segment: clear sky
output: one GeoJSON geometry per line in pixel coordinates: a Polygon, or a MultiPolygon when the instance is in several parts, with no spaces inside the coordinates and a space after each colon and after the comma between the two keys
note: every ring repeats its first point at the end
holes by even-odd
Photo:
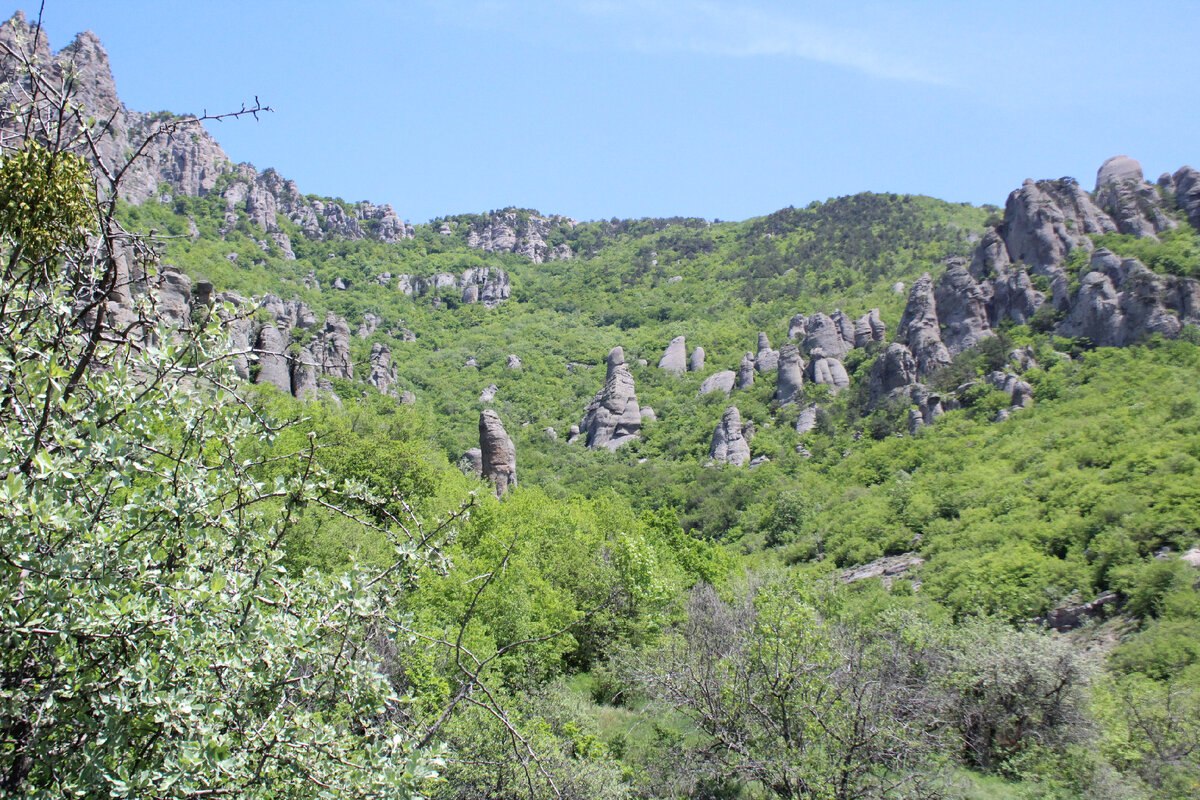
{"type": "MultiPolygon", "coordinates": [[[[860,191],[923,193],[948,200],[1000,204],[1023,179],[1074,176],[1090,190],[1101,161],[1122,152],[1140,160],[1150,180],[1185,163],[1200,167],[1200,1],[1127,0],[907,2],[685,0],[285,0],[46,0],[45,25],[56,50],[85,28],[95,31],[107,47],[122,99],[133,110],[212,111],[236,108],[256,95],[276,110],[258,122],[226,122],[210,128],[232,159],[275,168],[306,192],[391,204],[409,221],[516,205],[583,219],[677,215],[736,220],[860,191]]],[[[37,3],[25,0],[24,11],[35,17],[37,3]]]]}

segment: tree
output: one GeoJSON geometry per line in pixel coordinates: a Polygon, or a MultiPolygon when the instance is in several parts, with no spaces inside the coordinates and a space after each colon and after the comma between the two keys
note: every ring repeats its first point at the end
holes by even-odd
{"type": "MultiPolygon", "coordinates": [[[[406,643],[401,598],[424,564],[439,560],[438,544],[466,509],[429,528],[395,514],[361,482],[333,482],[318,465],[312,443],[280,459],[292,468],[264,482],[260,464],[245,458],[248,443],[269,441],[280,428],[258,412],[233,382],[221,319],[235,310],[200,306],[171,326],[165,323],[152,244],[123,230],[116,218],[121,180],[131,162],[113,163],[105,147],[105,122],[89,120],[74,98],[70,66],[37,63],[36,48],[0,44],[8,65],[17,64],[0,124],[0,570],[0,796],[161,797],[406,797],[435,775],[440,758],[435,729],[414,730],[388,674],[390,652],[406,643]],[[391,541],[392,563],[379,569],[353,568],[339,575],[291,574],[281,564],[281,543],[306,506],[355,518],[391,541]],[[358,518],[349,503],[379,510],[358,518]]],[[[164,118],[146,139],[185,134],[197,118],[164,118]]]]}
{"type": "Polygon", "coordinates": [[[898,635],[866,636],[823,619],[808,596],[789,578],[768,575],[740,588],[729,602],[706,584],[692,591],[686,619],[660,647],[629,659],[627,667],[634,682],[653,699],[694,723],[697,735],[678,742],[682,780],[718,782],[732,778],[762,786],[771,796],[783,798],[872,798],[937,796],[940,696],[925,679],[921,653],[898,635]]]}

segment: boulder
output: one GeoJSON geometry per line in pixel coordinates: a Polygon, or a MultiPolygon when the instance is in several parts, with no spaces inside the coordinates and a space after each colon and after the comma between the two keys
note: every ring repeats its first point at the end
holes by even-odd
{"type": "Polygon", "coordinates": [[[682,375],[687,369],[687,360],[685,336],[678,336],[671,340],[658,365],[659,368],[674,375],[682,375]]]}
{"type": "Polygon", "coordinates": [[[522,361],[516,354],[509,354],[506,359],[506,368],[512,370],[522,370],[522,361]]]}
{"type": "Polygon", "coordinates": [[[698,394],[705,395],[717,391],[722,391],[728,396],[733,389],[737,376],[733,371],[729,370],[719,372],[715,373],[704,380],[701,385],[698,394]]]}
{"type": "Polygon", "coordinates": [[[298,399],[306,401],[314,399],[319,392],[318,365],[310,348],[304,347],[300,351],[297,357],[291,361],[290,367],[291,373],[291,390],[294,396],[298,399]]]}
{"type": "Polygon", "coordinates": [[[803,386],[803,363],[797,346],[790,341],[783,345],[780,351],[778,366],[778,378],[775,396],[775,401],[781,405],[785,405],[794,401],[801,393],[803,386]]]}
{"type": "Polygon", "coordinates": [[[651,406],[642,406],[639,411],[643,422],[657,421],[656,411],[651,406]]]}
{"type": "Polygon", "coordinates": [[[757,351],[755,358],[755,368],[759,373],[775,370],[778,365],[779,353],[771,348],[769,340],[765,332],[758,333],[757,351]]]}
{"type": "Polygon", "coordinates": [[[865,347],[873,342],[886,342],[886,327],[882,321],[879,309],[874,308],[855,321],[853,347],[865,347]]]}
{"type": "Polygon", "coordinates": [[[517,484],[516,458],[514,446],[497,413],[491,409],[485,409],[480,416],[479,424],[482,476],[493,483],[497,497],[501,496],[517,484]]]}
{"type": "Polygon", "coordinates": [[[1034,287],[1026,270],[1015,268],[1010,269],[1006,268],[1002,273],[984,283],[983,287],[989,287],[992,295],[988,307],[988,322],[993,326],[1006,319],[1011,319],[1017,324],[1027,324],[1046,299],[1045,295],[1034,287]]]}
{"type": "Polygon", "coordinates": [[[704,369],[706,353],[703,347],[698,346],[693,349],[689,359],[688,369],[692,372],[700,372],[704,369]]]}
{"type": "Polygon", "coordinates": [[[907,346],[894,341],[885,350],[883,354],[872,366],[869,390],[870,404],[873,408],[884,398],[898,390],[916,383],[918,376],[916,360],[907,346]]]}
{"type": "Polygon", "coordinates": [[[498,391],[498,387],[494,384],[489,384],[481,393],[479,397],[479,402],[485,405],[493,402],[498,391]]]}
{"type": "Polygon", "coordinates": [[[807,321],[807,330],[803,345],[806,352],[810,354],[819,349],[829,356],[841,359],[854,345],[855,337],[853,323],[838,310],[834,313],[841,316],[837,319],[819,312],[810,316],[807,321]]]}
{"type": "Polygon", "coordinates": [[[795,427],[796,433],[801,434],[807,433],[815,429],[818,423],[819,405],[812,403],[802,410],[797,420],[795,427]]]}
{"type": "Polygon", "coordinates": [[[806,335],[807,326],[806,319],[802,314],[795,314],[791,319],[789,323],[787,337],[792,340],[801,339],[806,335]]]}
{"type": "Polygon", "coordinates": [[[850,385],[849,376],[840,360],[830,357],[820,357],[813,359],[810,365],[810,377],[814,384],[830,386],[830,394],[835,394],[850,385]]]}
{"type": "Polygon", "coordinates": [[[744,355],[739,366],[737,384],[737,389],[745,389],[749,388],[753,385],[755,377],[755,369],[756,363],[755,354],[747,351],[744,355]]]}
{"type": "Polygon", "coordinates": [[[739,410],[731,405],[725,411],[713,434],[710,452],[710,456],[714,462],[740,466],[750,461],[750,450],[748,442],[744,435],[744,428],[739,410]]]}
{"type": "Polygon", "coordinates": [[[468,476],[482,477],[483,471],[482,456],[482,452],[480,448],[471,448],[465,452],[458,462],[458,469],[468,476]]]}

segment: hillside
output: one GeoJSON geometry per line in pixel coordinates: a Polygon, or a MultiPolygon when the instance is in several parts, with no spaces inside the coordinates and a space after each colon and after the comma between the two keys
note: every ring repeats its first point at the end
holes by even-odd
{"type": "MultiPolygon", "coordinates": [[[[255,530],[285,576],[349,585],[359,567],[393,573],[395,521],[416,549],[431,542],[415,519],[455,525],[382,605],[405,612],[398,629],[371,628],[363,657],[412,707],[397,716],[421,753],[435,739],[449,743],[448,782],[410,784],[437,797],[1189,797],[1200,784],[1195,713],[1200,701],[1200,414],[1200,172],[1186,166],[1150,184],[1136,160],[1120,155],[1101,164],[1092,192],[1072,178],[1027,181],[1000,206],[973,207],[920,196],[858,193],[739,222],[687,218],[583,221],[516,207],[409,224],[392,206],[309,195],[274,171],[236,163],[190,118],[125,109],[98,38],[89,31],[53,55],[20,13],[0,27],[9,91],[25,87],[19,54],[41,61],[100,125],[104,146],[79,151],[94,170],[150,137],[112,206],[112,234],[92,257],[112,272],[90,326],[129,334],[111,359],[169,356],[186,395],[206,359],[172,350],[172,336],[225,350],[220,397],[242,397],[262,431],[229,440],[222,459],[254,490],[285,482],[298,452],[326,473],[312,486],[345,492],[345,508],[275,489],[255,530]],[[812,739],[780,732],[788,713],[802,716],[812,739]]],[[[236,494],[225,489],[156,514],[182,520],[236,494]]],[[[166,410],[141,428],[189,443],[166,410]]],[[[159,465],[124,484],[131,496],[171,472],[159,465]]],[[[5,247],[19,261],[26,231],[8,227],[5,247]]],[[[94,380],[124,380],[107,362],[94,380]]]]}

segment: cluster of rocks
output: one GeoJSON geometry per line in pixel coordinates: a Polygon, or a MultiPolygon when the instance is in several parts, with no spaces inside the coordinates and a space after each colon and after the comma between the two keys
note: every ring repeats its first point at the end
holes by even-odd
{"type": "Polygon", "coordinates": [[[451,234],[458,225],[467,223],[466,244],[470,247],[480,249],[486,252],[509,252],[525,256],[535,263],[571,259],[574,254],[570,247],[564,243],[553,246],[547,242],[556,228],[573,228],[578,224],[576,220],[561,216],[544,217],[536,212],[509,208],[480,217],[472,217],[468,223],[457,219],[448,220],[440,231],[444,234],[451,234]]]}

